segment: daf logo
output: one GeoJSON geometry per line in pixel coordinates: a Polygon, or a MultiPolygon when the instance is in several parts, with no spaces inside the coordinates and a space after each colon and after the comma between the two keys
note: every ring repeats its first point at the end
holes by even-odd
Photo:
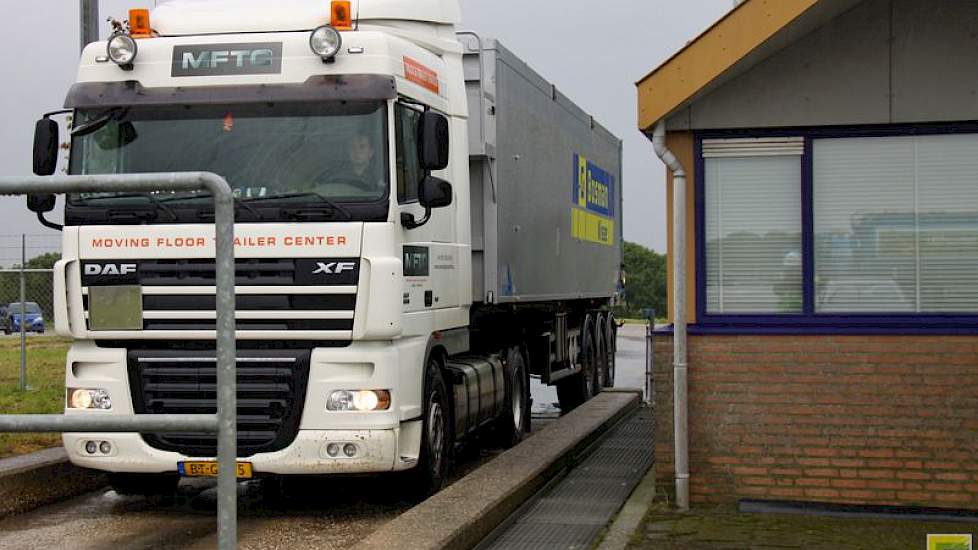
{"type": "Polygon", "coordinates": [[[85,264],[84,269],[85,275],[92,276],[123,276],[137,273],[137,264],[85,264]]]}
{"type": "Polygon", "coordinates": [[[315,275],[322,274],[333,275],[355,270],[356,266],[355,262],[336,262],[330,263],[316,262],[316,269],[311,273],[315,275]]]}

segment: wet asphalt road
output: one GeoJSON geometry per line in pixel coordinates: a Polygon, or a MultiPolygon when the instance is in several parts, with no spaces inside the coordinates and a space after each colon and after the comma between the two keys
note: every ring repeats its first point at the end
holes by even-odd
{"type": "MultiPolygon", "coordinates": [[[[203,549],[216,547],[216,489],[210,480],[184,480],[174,499],[148,499],[140,497],[123,497],[110,490],[93,493],[0,521],[0,549],[48,548],[97,549],[203,549]]],[[[239,484],[239,547],[243,549],[349,548],[381,525],[415,505],[397,489],[402,485],[398,476],[387,475],[359,478],[303,478],[278,490],[270,483],[257,480],[239,484]]],[[[625,326],[619,333],[618,344],[616,386],[641,388],[644,384],[645,329],[641,326],[625,326]]],[[[555,390],[533,382],[534,412],[533,431],[537,432],[558,414],[555,390]]],[[[454,479],[459,479],[502,451],[474,444],[463,450],[458,458],[454,479]]]]}

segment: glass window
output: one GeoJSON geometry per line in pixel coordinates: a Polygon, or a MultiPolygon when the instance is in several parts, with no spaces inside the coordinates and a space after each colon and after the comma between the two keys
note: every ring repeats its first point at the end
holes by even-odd
{"type": "MultiPolygon", "coordinates": [[[[239,198],[248,199],[318,195],[330,201],[352,203],[378,202],[388,196],[387,128],[386,109],[384,102],[324,102],[320,103],[274,103],[229,106],[187,105],[84,111],[78,113],[75,131],[89,123],[94,130],[73,138],[71,169],[73,174],[102,174],[189,171],[209,171],[223,175],[239,198]]],[[[146,203],[139,196],[108,194],[83,194],[74,200],[91,206],[112,206],[123,202],[146,203]]],[[[156,194],[157,199],[173,206],[183,205],[201,194],[181,192],[156,194]]]]}
{"type": "Polygon", "coordinates": [[[813,172],[816,294],[816,311],[822,313],[978,313],[978,134],[826,139],[814,141],[813,172]]]}
{"type": "Polygon", "coordinates": [[[802,309],[801,164],[800,149],[798,154],[780,154],[769,156],[722,156],[705,159],[706,308],[710,314],[777,314],[800,313],[802,309]]]}
{"type": "Polygon", "coordinates": [[[21,303],[12,303],[4,307],[11,313],[15,314],[19,314],[23,308],[24,312],[31,314],[41,313],[41,310],[37,303],[29,302],[25,302],[22,307],[21,303]]]}
{"type": "Polygon", "coordinates": [[[418,153],[417,130],[421,115],[418,110],[403,104],[397,104],[395,110],[395,128],[397,145],[396,150],[396,172],[398,199],[399,203],[406,203],[416,201],[418,197],[418,191],[419,185],[424,176],[418,153]]]}

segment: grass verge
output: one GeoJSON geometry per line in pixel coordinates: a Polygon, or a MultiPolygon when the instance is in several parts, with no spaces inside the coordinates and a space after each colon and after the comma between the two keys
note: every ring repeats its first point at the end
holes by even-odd
{"type": "MultiPolygon", "coordinates": [[[[27,379],[28,390],[24,392],[19,390],[20,368],[20,338],[0,338],[0,414],[46,414],[63,412],[65,395],[64,381],[65,375],[65,359],[70,340],[48,336],[29,336],[27,342],[27,379]]],[[[60,434],[18,434],[0,433],[0,458],[27,453],[60,445],[60,434]]]]}
{"type": "Polygon", "coordinates": [[[972,523],[942,522],[895,517],[891,519],[883,519],[860,517],[831,517],[812,515],[739,513],[735,506],[720,506],[694,505],[690,512],[682,513],[674,510],[666,499],[657,495],[643,523],[633,535],[628,550],[685,550],[689,549],[720,550],[747,548],[793,548],[809,550],[902,550],[926,547],[927,534],[950,533],[978,535],[978,526],[972,523]]]}

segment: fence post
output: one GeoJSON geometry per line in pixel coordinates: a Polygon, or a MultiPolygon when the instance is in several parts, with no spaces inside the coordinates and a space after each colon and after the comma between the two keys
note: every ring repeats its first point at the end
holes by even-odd
{"type": "Polygon", "coordinates": [[[20,311],[21,358],[20,373],[20,382],[19,387],[22,392],[27,390],[26,375],[26,307],[25,303],[26,297],[25,271],[26,257],[26,236],[22,233],[22,254],[20,268],[20,311]]]}

